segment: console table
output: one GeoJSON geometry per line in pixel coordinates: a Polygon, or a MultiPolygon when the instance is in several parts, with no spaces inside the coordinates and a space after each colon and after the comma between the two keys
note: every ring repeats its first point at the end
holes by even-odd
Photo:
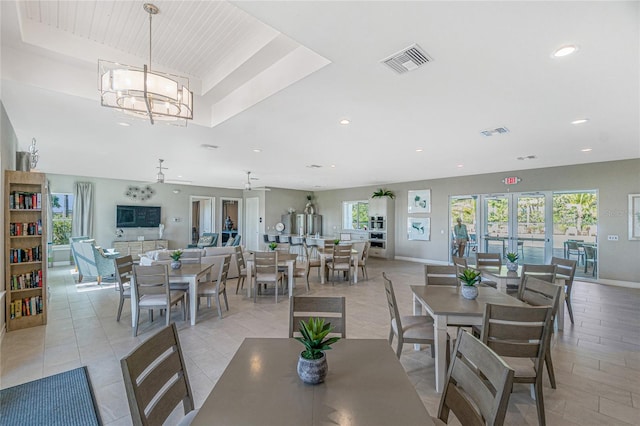
{"type": "Polygon", "coordinates": [[[114,241],[112,244],[113,249],[123,255],[131,255],[134,260],[138,260],[140,254],[142,254],[148,251],[159,249],[164,249],[168,248],[168,240],[147,240],[139,241],[114,241]]]}

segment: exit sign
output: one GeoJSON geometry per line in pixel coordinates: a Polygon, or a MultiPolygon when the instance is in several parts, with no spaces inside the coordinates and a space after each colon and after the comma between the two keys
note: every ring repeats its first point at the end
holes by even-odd
{"type": "Polygon", "coordinates": [[[514,185],[520,182],[522,180],[518,177],[514,176],[510,177],[507,177],[502,180],[502,182],[506,185],[514,185]]]}

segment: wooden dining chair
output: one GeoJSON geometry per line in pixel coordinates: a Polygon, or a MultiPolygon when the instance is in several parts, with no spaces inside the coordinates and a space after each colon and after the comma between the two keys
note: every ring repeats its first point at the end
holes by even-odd
{"type": "Polygon", "coordinates": [[[323,319],[327,323],[331,323],[333,329],[331,334],[339,334],[342,338],[346,338],[346,299],[344,296],[338,297],[323,297],[301,296],[295,296],[290,298],[289,333],[290,338],[299,335],[300,327],[300,321],[307,322],[310,317],[323,319]]]}
{"type": "Polygon", "coordinates": [[[116,282],[117,280],[120,299],[117,314],[117,321],[120,321],[122,311],[125,299],[131,299],[131,280],[133,269],[133,262],[131,254],[117,258],[114,259],[116,274],[116,282]]]}
{"type": "Polygon", "coordinates": [[[351,258],[352,244],[340,244],[333,246],[333,255],[331,261],[326,263],[327,273],[331,271],[332,280],[332,284],[335,285],[335,282],[333,278],[336,272],[345,273],[349,283],[351,282],[351,269],[352,265],[351,258]]]}
{"type": "Polygon", "coordinates": [[[370,244],[372,244],[368,241],[367,240],[364,244],[362,253],[361,254],[357,265],[353,264],[353,267],[359,267],[361,268],[364,280],[368,280],[368,273],[366,267],[369,254],[370,244]]]}
{"type": "Polygon", "coordinates": [[[544,408],[542,379],[543,375],[543,365],[551,331],[552,308],[550,306],[526,307],[510,306],[487,303],[485,307],[481,339],[483,343],[496,352],[515,371],[513,381],[515,383],[521,383],[532,384],[535,396],[539,425],[543,426],[546,424],[544,408]]]}
{"type": "MultiPolygon", "coordinates": [[[[476,252],[476,268],[487,267],[493,267],[498,269],[499,271],[502,266],[502,258],[500,254],[496,253],[484,253],[476,252]]],[[[486,279],[481,276],[481,283],[486,286],[497,288],[497,282],[495,281],[486,279]]]]}
{"type": "MultiPolygon", "coordinates": [[[[309,267],[309,273],[312,268],[317,268],[319,277],[321,266],[321,261],[317,253],[317,245],[314,241],[313,245],[308,245],[306,239],[303,243],[303,249],[305,257],[309,267]]],[[[308,274],[307,276],[307,282],[308,280],[308,274]]]]}
{"type": "Polygon", "coordinates": [[[495,426],[503,424],[507,409],[515,372],[501,357],[475,337],[460,329],[440,401],[437,420],[447,423],[450,411],[454,413],[459,422],[464,425],[482,425],[495,426]]]}
{"type": "Polygon", "coordinates": [[[522,267],[520,283],[516,285],[507,284],[507,294],[516,293],[516,298],[522,299],[521,294],[524,281],[529,276],[533,276],[541,280],[551,283],[555,282],[556,266],[552,264],[550,265],[524,264],[522,267]]]}
{"type": "Polygon", "coordinates": [[[133,271],[134,283],[136,290],[136,302],[137,307],[134,322],[134,336],[137,336],[140,311],[142,309],[149,309],[150,320],[153,321],[153,309],[157,309],[166,310],[166,325],[169,325],[171,317],[171,307],[182,302],[183,312],[183,316],[186,321],[187,307],[186,292],[181,290],[169,290],[168,265],[164,264],[159,265],[147,266],[133,265],[133,271]]]}
{"type": "Polygon", "coordinates": [[[236,294],[238,294],[239,289],[243,289],[245,281],[246,281],[247,273],[246,263],[244,257],[243,250],[241,246],[235,246],[235,256],[238,273],[238,277],[236,289],[236,294]]]}
{"type": "MultiPolygon", "coordinates": [[[[555,257],[552,257],[551,264],[556,265],[556,276],[560,275],[568,278],[564,278],[565,294],[565,301],[569,315],[572,324],[574,324],[573,314],[571,300],[571,293],[577,265],[577,261],[573,260],[555,257]]],[[[557,309],[563,309],[560,305],[557,309]]]]}
{"type": "MultiPolygon", "coordinates": [[[[383,273],[385,290],[390,316],[389,344],[393,344],[393,336],[397,337],[396,355],[400,359],[404,343],[409,343],[430,345],[432,358],[435,358],[435,347],[433,317],[420,315],[401,316],[397,305],[395,294],[391,280],[383,273]]],[[[449,358],[449,340],[447,335],[447,344],[446,348],[447,361],[449,358]]]]}
{"type": "MultiPolygon", "coordinates": [[[[518,298],[529,305],[536,306],[552,306],[551,330],[549,337],[553,329],[553,322],[557,313],[559,306],[563,306],[560,300],[561,287],[551,282],[529,275],[524,278],[524,280],[520,294],[518,298]]],[[[556,389],[556,383],[554,369],[551,356],[550,341],[545,354],[545,361],[551,386],[554,389],[556,389]]]]}
{"type": "Polygon", "coordinates": [[[459,266],[463,268],[467,268],[468,262],[467,264],[467,259],[463,257],[453,256],[452,258],[452,262],[455,266],[459,266]]]}
{"type": "Polygon", "coordinates": [[[436,285],[453,286],[457,287],[461,284],[457,276],[457,267],[454,265],[438,265],[424,264],[425,286],[436,285]]]}
{"type": "Polygon", "coordinates": [[[194,409],[194,397],[191,389],[176,327],[173,322],[138,346],[129,354],[121,360],[122,373],[133,425],[158,425],[163,424],[178,405],[182,403],[185,417],[180,424],[189,424],[198,411],[194,409]]]}
{"type": "Polygon", "coordinates": [[[226,288],[226,284],[232,255],[227,253],[223,258],[217,279],[215,281],[199,283],[198,288],[198,310],[201,297],[207,297],[207,307],[211,309],[211,298],[215,296],[215,300],[219,318],[223,318],[222,313],[220,298],[222,295],[224,298],[225,305],[227,312],[229,308],[226,288]]]}
{"type": "Polygon", "coordinates": [[[257,303],[257,295],[261,284],[265,286],[270,285],[275,285],[275,298],[276,304],[278,299],[278,287],[282,285],[283,279],[283,273],[278,270],[278,251],[270,251],[268,252],[254,252],[254,268],[255,272],[254,279],[254,303],[257,303]]]}

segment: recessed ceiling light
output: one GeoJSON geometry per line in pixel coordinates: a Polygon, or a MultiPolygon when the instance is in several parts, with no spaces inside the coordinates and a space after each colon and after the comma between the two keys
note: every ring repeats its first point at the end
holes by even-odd
{"type": "Polygon", "coordinates": [[[585,148],[580,150],[583,152],[588,152],[592,151],[592,148],[585,148]]]}
{"type": "Polygon", "coordinates": [[[418,148],[414,151],[419,152],[423,152],[423,149],[422,148],[418,148]]]}
{"type": "Polygon", "coordinates": [[[583,118],[581,119],[577,119],[571,122],[571,124],[576,125],[584,124],[588,122],[590,120],[587,118],[583,118]]]}
{"type": "Polygon", "coordinates": [[[201,144],[200,146],[205,149],[207,149],[214,150],[219,148],[219,146],[210,144],[201,144]]]}
{"type": "Polygon", "coordinates": [[[570,55],[574,53],[579,49],[576,45],[569,44],[571,45],[564,45],[560,47],[553,52],[553,57],[559,58],[560,57],[564,57],[570,55]]]}
{"type": "Polygon", "coordinates": [[[128,127],[130,126],[130,123],[122,122],[118,122],[120,123],[116,123],[121,126],[128,127]]]}
{"type": "Polygon", "coordinates": [[[259,153],[263,150],[260,149],[253,149],[253,152],[259,153]]]}
{"type": "Polygon", "coordinates": [[[337,167],[336,166],[332,164],[330,167],[333,168],[337,167]]]}
{"type": "Polygon", "coordinates": [[[350,120],[346,119],[341,119],[339,123],[342,125],[346,125],[350,124],[350,120]]]}
{"type": "Polygon", "coordinates": [[[457,167],[460,168],[464,167],[464,165],[462,164],[458,164],[457,167]]]}
{"type": "Polygon", "coordinates": [[[184,176],[180,175],[177,175],[178,178],[182,178],[184,176]]]}

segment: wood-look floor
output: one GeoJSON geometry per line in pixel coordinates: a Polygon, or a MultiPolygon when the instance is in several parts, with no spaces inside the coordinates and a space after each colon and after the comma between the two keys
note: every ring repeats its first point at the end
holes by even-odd
{"type": "MultiPolygon", "coordinates": [[[[576,281],[573,294],[575,326],[568,321],[564,331],[553,335],[552,352],[558,384],[556,391],[550,388],[546,376],[544,392],[547,425],[604,424],[613,425],[640,424],[640,291],[576,281]]],[[[164,324],[164,318],[150,325],[146,314],[142,313],[139,337],[132,338],[130,309],[127,301],[120,323],[115,321],[119,295],[109,283],[99,287],[94,283],[76,284],[68,268],[53,268],[50,274],[51,294],[48,325],[5,334],[1,348],[0,387],[5,388],[84,365],[88,366],[103,422],[107,425],[131,424],[119,360],[137,345],[164,324]]],[[[192,327],[180,319],[177,323],[197,406],[202,404],[243,339],[256,336],[283,337],[288,334],[288,304],[285,297],[276,305],[272,296],[260,298],[257,304],[231,290],[229,297],[230,309],[221,321],[214,310],[201,309],[197,325],[192,327]]],[[[343,295],[347,297],[347,338],[387,338],[390,325],[381,274],[384,270],[394,283],[401,312],[410,315],[412,307],[410,285],[424,283],[422,264],[370,259],[369,280],[350,287],[343,283],[320,285],[314,270],[311,295],[343,295]]],[[[434,362],[427,347],[416,353],[411,345],[405,345],[401,361],[430,413],[435,416],[440,395],[434,391],[434,362]]],[[[514,425],[537,424],[536,410],[527,385],[516,385],[510,399],[506,423],[514,425]]],[[[304,294],[304,285],[298,285],[296,293],[304,294]]],[[[235,290],[235,278],[230,285],[235,290]]]]}

